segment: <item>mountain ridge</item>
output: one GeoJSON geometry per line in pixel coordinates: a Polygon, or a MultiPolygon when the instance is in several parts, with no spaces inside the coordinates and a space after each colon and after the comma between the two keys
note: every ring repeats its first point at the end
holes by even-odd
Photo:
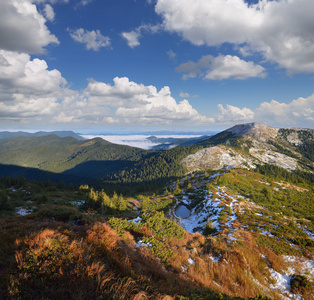
{"type": "Polygon", "coordinates": [[[12,132],[14,131],[0,131],[0,139],[5,138],[15,137],[19,136],[32,137],[37,137],[49,135],[51,134],[55,134],[59,136],[60,137],[69,137],[67,136],[73,137],[79,140],[84,140],[84,138],[80,135],[72,131],[68,131],[64,130],[65,131],[54,131],[48,132],[44,131],[40,131],[33,133],[22,131],[12,132]]]}
{"type": "Polygon", "coordinates": [[[260,164],[272,164],[291,171],[299,169],[310,172],[312,172],[314,167],[313,160],[314,156],[313,152],[314,144],[314,130],[310,129],[288,128],[275,128],[259,123],[248,123],[236,125],[204,141],[197,144],[204,147],[195,154],[191,154],[181,162],[187,167],[189,171],[199,170],[203,170],[207,168],[217,169],[226,168],[253,168],[260,164]]]}
{"type": "Polygon", "coordinates": [[[239,168],[254,169],[261,165],[272,165],[291,171],[307,172],[313,175],[314,167],[314,130],[308,129],[275,128],[258,123],[237,124],[226,130],[190,145],[185,146],[181,145],[169,150],[145,150],[129,146],[114,144],[100,138],[95,138],[88,140],[77,140],[72,137],[62,138],[53,134],[40,137],[13,137],[5,139],[0,139],[0,164],[14,165],[29,168],[35,168],[49,172],[62,173],[88,179],[100,180],[104,182],[128,184],[129,183],[138,184],[142,182],[156,182],[183,175],[188,172],[211,169],[216,170],[232,168],[239,168]]]}

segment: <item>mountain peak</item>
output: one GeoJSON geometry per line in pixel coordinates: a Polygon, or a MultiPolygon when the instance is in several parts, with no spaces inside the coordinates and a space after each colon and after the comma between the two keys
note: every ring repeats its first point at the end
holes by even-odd
{"type": "Polygon", "coordinates": [[[274,138],[277,136],[278,130],[279,129],[275,128],[259,123],[255,122],[251,123],[249,123],[236,125],[226,130],[227,131],[232,132],[234,135],[239,136],[243,136],[248,137],[246,136],[252,137],[252,138],[261,140],[261,139],[265,140],[266,139],[274,138]]]}

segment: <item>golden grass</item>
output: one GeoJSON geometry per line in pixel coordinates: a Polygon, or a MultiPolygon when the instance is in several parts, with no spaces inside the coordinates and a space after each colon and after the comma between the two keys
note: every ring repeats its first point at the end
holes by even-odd
{"type": "MultiPolygon", "coordinates": [[[[55,295],[62,299],[75,298],[80,299],[110,299],[114,297],[118,299],[175,299],[175,295],[185,295],[191,290],[203,291],[207,288],[232,296],[240,296],[246,298],[252,297],[265,292],[257,285],[256,281],[267,287],[267,268],[266,257],[270,267],[278,271],[285,270],[285,265],[281,257],[274,254],[271,250],[258,247],[253,237],[250,233],[242,231],[237,235],[238,243],[230,244],[222,236],[205,238],[203,235],[186,233],[182,239],[172,239],[164,241],[165,245],[173,250],[174,256],[164,263],[155,258],[149,248],[140,248],[136,246],[135,237],[129,232],[124,232],[120,235],[105,222],[97,222],[91,225],[72,229],[68,226],[48,228],[16,238],[14,247],[16,263],[12,270],[8,284],[7,294],[12,298],[19,298],[23,293],[30,298],[36,298],[35,291],[40,290],[41,299],[49,298],[49,291],[53,290],[55,295]],[[220,257],[219,262],[213,262],[211,257],[220,257]],[[188,263],[189,257],[193,260],[194,264],[188,263]]],[[[154,236],[149,228],[144,228],[135,235],[148,236],[154,236]]],[[[267,293],[276,298],[276,292],[267,293]]]]}

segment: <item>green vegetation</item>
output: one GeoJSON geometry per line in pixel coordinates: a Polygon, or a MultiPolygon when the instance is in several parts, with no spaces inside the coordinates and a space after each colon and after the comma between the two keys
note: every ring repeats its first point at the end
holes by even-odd
{"type": "MultiPolygon", "coordinates": [[[[0,141],[0,163],[16,164],[20,166],[2,165],[0,173],[31,174],[47,182],[30,181],[22,177],[0,177],[0,299],[72,299],[261,299],[279,298],[279,292],[261,288],[269,285],[270,276],[268,268],[283,273],[288,268],[282,254],[311,259],[314,252],[314,243],[310,233],[314,232],[313,174],[299,170],[292,172],[270,165],[259,166],[254,172],[240,169],[224,170],[221,175],[211,178],[216,172],[208,170],[184,175],[185,171],[180,162],[183,158],[205,146],[221,143],[227,148],[231,147],[242,154],[248,155],[253,142],[225,131],[194,146],[180,147],[166,151],[147,151],[125,146],[115,145],[99,139],[84,141],[53,136],[37,138],[14,138],[0,141]],[[185,199],[189,198],[189,210],[202,217],[195,221],[197,232],[193,234],[183,230],[173,214],[174,206],[185,199]],[[267,293],[267,297],[259,296],[260,292],[267,293]],[[28,214],[24,216],[17,216],[17,212],[28,214]]],[[[289,142],[291,131],[282,131],[281,139],[269,142],[267,146],[299,160],[306,170],[310,170],[312,155],[311,132],[305,131],[300,133],[298,138],[306,143],[296,145],[289,142]]],[[[291,281],[291,291],[309,299],[312,291],[311,280],[302,275],[294,275],[291,281]]]]}
{"type": "Polygon", "coordinates": [[[154,237],[143,237],[142,240],[143,243],[150,245],[151,249],[153,255],[163,260],[163,261],[167,261],[167,259],[173,257],[174,254],[172,249],[167,248],[164,243],[158,240],[154,237]]]}
{"type": "Polygon", "coordinates": [[[170,208],[173,207],[175,203],[175,199],[172,197],[165,196],[165,197],[153,199],[151,200],[149,197],[140,195],[137,198],[141,203],[140,209],[144,212],[163,211],[165,211],[163,212],[169,211],[170,208]]]}
{"type": "Polygon", "coordinates": [[[99,138],[81,141],[75,139],[71,137],[61,138],[55,135],[41,137],[19,137],[4,139],[0,139],[0,176],[24,176],[32,180],[51,180],[55,182],[61,182],[79,184],[88,184],[96,188],[103,188],[111,194],[115,191],[129,195],[148,190],[156,190],[170,180],[182,176],[186,169],[180,164],[181,160],[189,154],[200,149],[194,146],[182,146],[166,151],[154,150],[148,151],[132,147],[113,144],[99,138]]]}
{"type": "Polygon", "coordinates": [[[301,275],[298,275],[296,274],[292,276],[290,283],[290,287],[294,292],[299,291],[302,289],[306,289],[307,290],[311,289],[312,286],[310,282],[305,276],[301,275]]]}
{"type": "MultiPolygon", "coordinates": [[[[71,297],[119,299],[131,299],[140,293],[148,297],[156,298],[169,295],[176,299],[253,299],[268,299],[258,295],[258,290],[246,273],[248,263],[253,276],[265,285],[265,259],[261,258],[261,253],[265,253],[275,269],[275,262],[281,254],[302,255],[304,251],[312,252],[314,246],[299,226],[312,230],[311,223],[305,219],[293,221],[283,221],[280,215],[262,208],[237,214],[237,219],[246,227],[245,232],[236,242],[229,243],[222,232],[214,227],[209,217],[203,229],[203,234],[187,234],[169,215],[170,209],[176,204],[176,198],[168,193],[161,196],[150,193],[129,198],[115,192],[110,193],[82,184],[79,189],[62,184],[30,182],[22,178],[3,178],[1,182],[1,191],[9,195],[14,204],[37,206],[36,213],[23,217],[12,217],[0,220],[2,231],[0,235],[0,277],[5,278],[0,284],[0,297],[5,298],[16,298],[24,296],[30,298],[48,298],[51,292],[61,299],[71,297]],[[273,237],[262,235],[259,228],[269,232],[273,237]],[[221,257],[221,261],[213,263],[211,257],[221,257]],[[216,283],[224,287],[218,292],[214,292],[217,288],[216,283]],[[234,282],[237,282],[237,288],[234,292],[234,282]],[[295,249],[290,243],[301,249],[295,249]]],[[[204,206],[204,200],[209,191],[213,197],[218,197],[217,186],[224,184],[230,195],[238,193],[249,195],[253,189],[257,194],[256,200],[270,198],[274,205],[278,201],[276,193],[290,191],[304,195],[306,186],[300,192],[292,185],[285,189],[283,183],[277,184],[269,177],[243,170],[232,170],[210,181],[209,172],[194,173],[188,180],[188,184],[177,182],[172,187],[178,186],[182,194],[177,196],[179,200],[186,192],[189,196],[195,209],[201,211],[204,206]]],[[[222,225],[234,214],[230,206],[231,198],[226,194],[220,196],[221,202],[218,218],[222,225]]]]}
{"type": "Polygon", "coordinates": [[[157,236],[161,238],[183,238],[184,234],[184,231],[182,227],[178,225],[175,221],[171,220],[170,220],[165,217],[163,212],[156,212],[154,213],[146,213],[142,215],[143,219],[143,224],[147,225],[149,229],[151,229],[153,233],[157,236]]]}
{"type": "MultiPolygon", "coordinates": [[[[271,176],[264,176],[256,172],[251,172],[243,170],[238,171],[230,171],[219,177],[214,180],[214,183],[221,186],[225,186],[234,191],[249,198],[255,203],[265,207],[270,211],[288,216],[293,216],[300,219],[303,218],[314,221],[313,217],[314,213],[314,205],[313,201],[308,201],[314,197],[312,186],[308,185],[303,182],[300,188],[295,187],[290,184],[280,181],[287,177],[274,174],[274,172],[270,172],[271,176]],[[279,181],[274,182],[274,178],[279,181]],[[302,192],[298,191],[301,189],[302,192]]],[[[269,169],[273,171],[275,169],[271,168],[269,169]]]]}
{"type": "Polygon", "coordinates": [[[73,220],[81,218],[81,215],[76,207],[64,206],[52,205],[50,206],[46,206],[39,210],[38,213],[39,214],[45,217],[52,218],[55,220],[60,221],[66,221],[73,220]]]}

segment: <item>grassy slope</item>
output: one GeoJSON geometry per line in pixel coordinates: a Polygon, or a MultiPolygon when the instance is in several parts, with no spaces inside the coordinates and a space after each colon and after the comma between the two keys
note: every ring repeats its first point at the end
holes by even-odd
{"type": "MultiPolygon", "coordinates": [[[[261,293],[278,299],[278,293],[259,286],[256,282],[267,287],[274,283],[270,276],[269,268],[282,274],[289,267],[281,255],[286,254],[311,257],[314,247],[299,226],[313,232],[314,227],[310,217],[314,212],[312,200],[313,192],[310,185],[296,186],[275,178],[244,170],[233,170],[211,180],[210,174],[199,173],[179,181],[181,190],[194,200],[196,208],[200,207],[209,191],[214,196],[224,185],[224,196],[219,196],[223,208],[227,208],[233,198],[242,195],[246,198],[254,196],[254,205],[250,200],[240,199],[241,210],[234,212],[238,219],[233,225],[236,239],[229,240],[228,222],[222,218],[224,210],[220,211],[221,229],[206,235],[185,233],[173,222],[165,219],[162,210],[168,214],[177,199],[173,195],[155,196],[137,196],[140,203],[133,198],[123,200],[116,195],[108,198],[103,192],[96,192],[85,187],[86,192],[66,190],[51,184],[46,186],[22,182],[10,189],[1,186],[1,190],[7,193],[15,205],[41,208],[33,215],[0,219],[1,232],[0,237],[0,297],[5,298],[17,298],[23,296],[27,298],[45,298],[54,297],[60,299],[75,297],[99,299],[132,299],[138,297],[160,299],[169,295],[167,299],[228,299],[237,295],[247,299],[261,293]],[[88,198],[81,211],[71,207],[73,201],[77,201],[88,198]],[[127,222],[124,218],[135,218],[139,211],[143,213],[141,224],[127,222]],[[135,244],[140,240],[153,246],[140,248],[135,244]],[[260,231],[268,231],[273,237],[264,235],[260,231]],[[85,221],[79,227],[75,220],[85,221]],[[220,258],[215,263],[211,258],[220,258]]],[[[306,299],[313,299],[309,291],[301,291],[306,299]]],[[[8,180],[7,187],[15,183],[8,180]]]]}
{"type": "MultiPolygon", "coordinates": [[[[0,218],[0,299],[9,299],[131,299],[231,299],[231,297],[213,291],[189,274],[182,273],[178,267],[167,262],[169,257],[173,255],[172,248],[176,245],[183,250],[185,243],[191,244],[195,238],[189,235],[183,237],[183,231],[175,223],[164,218],[162,213],[146,216],[146,227],[139,226],[133,234],[113,229],[104,217],[91,210],[84,214],[71,205],[71,201],[79,201],[86,196],[80,191],[65,190],[52,184],[47,185],[31,183],[24,180],[7,179],[1,183],[1,191],[7,193],[15,205],[38,206],[39,210],[31,215],[23,217],[0,218]],[[152,253],[149,248],[137,248],[134,241],[140,237],[145,238],[158,247],[152,253]],[[159,226],[168,226],[164,232],[159,226]],[[154,233],[159,235],[158,239],[153,238],[154,233]],[[81,220],[78,226],[77,220],[81,220]],[[158,257],[163,257],[161,261],[158,257]]],[[[155,205],[149,199],[144,208],[151,212],[153,207],[159,209],[163,207],[162,202],[155,205]]],[[[134,217],[134,212],[130,205],[120,215],[134,217]]],[[[182,259],[175,254],[174,259],[182,259]]],[[[171,198],[165,197],[168,204],[171,198]]],[[[189,250],[185,250],[184,259],[189,250]]]]}

